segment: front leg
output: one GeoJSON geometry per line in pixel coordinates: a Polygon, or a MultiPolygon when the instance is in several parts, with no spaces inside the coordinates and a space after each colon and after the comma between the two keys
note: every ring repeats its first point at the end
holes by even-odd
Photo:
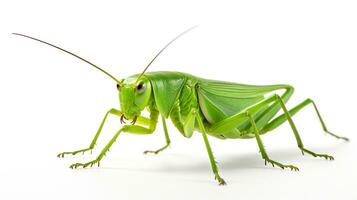
{"type": "Polygon", "coordinates": [[[92,166],[96,164],[100,165],[100,162],[112,145],[116,140],[121,133],[121,132],[125,132],[135,134],[151,134],[155,131],[158,120],[158,117],[159,113],[155,108],[151,108],[150,111],[150,119],[143,118],[142,116],[138,117],[138,122],[148,125],[148,127],[147,128],[142,126],[136,125],[124,125],[114,136],[103,149],[100,154],[99,154],[95,160],[85,163],[76,163],[71,165],[70,168],[74,169],[75,168],[81,167],[86,168],[84,167],[92,166]],[[147,120],[142,120],[145,119],[147,120]]]}
{"type": "Polygon", "coordinates": [[[89,162],[85,163],[76,163],[71,165],[70,168],[74,169],[80,167],[81,167],[85,168],[90,166],[91,167],[96,164],[99,166],[100,166],[100,162],[109,150],[110,148],[117,139],[119,135],[123,132],[131,133],[136,134],[151,134],[153,133],[155,129],[153,128],[146,128],[141,126],[135,125],[125,125],[120,129],[108,143],[97,157],[97,158],[89,162]]]}
{"type": "MultiPolygon", "coordinates": [[[[92,151],[98,139],[103,127],[106,120],[109,114],[112,114],[119,117],[122,115],[122,112],[116,109],[112,108],[106,113],[92,141],[89,146],[89,147],[74,151],[67,152],[63,152],[58,154],[57,157],[62,158],[66,155],[75,155],[79,153],[83,153],[87,151],[92,151]]],[[[148,118],[141,116],[140,115],[137,119],[137,124],[144,125],[150,125],[151,121],[148,118]]]]}
{"type": "Polygon", "coordinates": [[[106,120],[108,115],[111,114],[118,116],[122,115],[120,114],[122,113],[118,110],[113,108],[106,112],[106,113],[92,141],[88,148],[86,148],[70,152],[63,152],[58,154],[57,157],[62,158],[65,156],[63,155],[69,155],[67,154],[75,155],[82,152],[83,153],[87,151],[92,151],[95,145],[102,130],[104,124],[106,120]]]}

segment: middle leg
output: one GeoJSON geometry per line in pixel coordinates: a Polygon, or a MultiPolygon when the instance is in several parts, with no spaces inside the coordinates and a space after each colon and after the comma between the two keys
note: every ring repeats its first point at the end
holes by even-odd
{"type": "Polygon", "coordinates": [[[166,143],[166,145],[158,149],[153,151],[154,150],[148,150],[144,151],[144,154],[151,153],[157,154],[162,151],[166,149],[170,144],[171,143],[167,128],[166,121],[164,117],[162,115],[161,118],[162,116],[162,121],[165,135],[166,143]]]}
{"type": "Polygon", "coordinates": [[[207,136],[206,130],[202,121],[202,119],[198,113],[196,116],[196,120],[200,129],[201,130],[205,145],[207,150],[211,165],[212,170],[215,175],[215,179],[219,182],[219,185],[226,185],[226,183],[224,179],[219,175],[218,168],[216,164],[216,162],[212,152],[212,150],[209,143],[207,136]]]}

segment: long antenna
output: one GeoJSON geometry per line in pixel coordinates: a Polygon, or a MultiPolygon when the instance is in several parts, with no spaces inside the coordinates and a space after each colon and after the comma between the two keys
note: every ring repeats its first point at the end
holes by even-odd
{"type": "Polygon", "coordinates": [[[18,36],[20,36],[34,40],[48,45],[60,50],[69,54],[87,63],[96,68],[107,75],[118,83],[122,82],[118,80],[114,77],[114,76],[109,73],[96,65],[85,59],[77,55],[62,48],[52,44],[36,38],[22,34],[18,33],[11,33],[18,36]]]}
{"type": "Polygon", "coordinates": [[[155,56],[149,63],[145,68],[142,73],[138,76],[137,81],[138,81],[141,76],[146,72],[149,67],[156,59],[169,45],[185,34],[198,26],[199,25],[196,25],[186,30],[180,34],[178,35],[163,47],[155,56]]]}

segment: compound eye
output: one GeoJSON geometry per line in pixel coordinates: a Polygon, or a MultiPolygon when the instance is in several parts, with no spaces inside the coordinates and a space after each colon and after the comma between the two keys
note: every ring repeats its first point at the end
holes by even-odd
{"type": "Polygon", "coordinates": [[[119,91],[120,89],[120,84],[117,84],[116,86],[119,91]]]}
{"type": "Polygon", "coordinates": [[[145,87],[143,83],[139,83],[139,85],[137,85],[136,90],[136,92],[140,94],[141,93],[145,90],[145,87]]]}

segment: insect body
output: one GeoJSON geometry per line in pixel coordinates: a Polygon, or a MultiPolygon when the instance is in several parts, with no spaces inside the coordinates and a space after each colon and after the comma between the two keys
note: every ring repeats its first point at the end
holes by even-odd
{"type": "Polygon", "coordinates": [[[87,167],[97,164],[99,166],[102,159],[121,133],[144,134],[153,134],[160,116],[163,124],[166,141],[166,145],[156,151],[147,151],[143,153],[159,153],[169,146],[170,140],[166,124],[166,119],[170,119],[179,132],[185,137],[190,138],[195,131],[201,132],[215,178],[221,186],[226,183],[219,174],[207,135],[222,139],[255,138],[265,164],[270,163],[274,166],[276,165],[282,168],[289,168],[296,171],[300,169],[292,165],[287,165],[270,159],[264,147],[260,135],[264,134],[275,129],[285,122],[289,123],[299,148],[302,152],[317,157],[333,160],[332,156],[313,152],[305,147],[292,118],[298,112],[303,108],[311,104],[314,108],[324,131],[334,137],[348,141],[348,139],[329,132],[315,104],[311,99],[307,99],[288,111],[285,105],[295,90],[290,85],[269,85],[265,86],[249,85],[205,79],[179,72],[145,72],[150,65],[164,49],[186,31],[178,36],[164,47],[153,59],[141,74],[137,74],[120,81],[110,74],[92,63],[72,53],[54,45],[32,37],[20,34],[16,34],[44,43],[66,52],[88,63],[103,72],[116,82],[119,93],[120,106],[121,110],[112,108],[105,114],[104,118],[89,147],[77,151],[60,153],[57,157],[63,157],[67,154],[75,154],[93,150],[106,119],[109,114],[119,116],[121,123],[132,120],[131,124],[123,125],[94,160],[86,163],[74,163],[70,168],[87,167]],[[145,108],[150,112],[150,117],[145,117],[140,114],[145,108]],[[281,90],[285,91],[281,96],[276,93],[281,90]],[[281,109],[283,114],[276,116],[281,109]]]}

